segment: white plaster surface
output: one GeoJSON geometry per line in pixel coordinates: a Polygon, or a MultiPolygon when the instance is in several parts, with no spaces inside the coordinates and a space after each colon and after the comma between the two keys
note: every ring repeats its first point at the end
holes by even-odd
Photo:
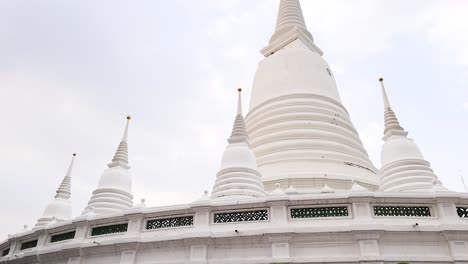
{"type": "MultiPolygon", "coordinates": [[[[9,253],[0,258],[0,263],[95,264],[111,264],[204,263],[208,264],[308,263],[354,263],[395,264],[399,262],[443,264],[454,263],[468,263],[468,218],[459,215],[456,208],[468,206],[468,194],[445,191],[414,142],[407,138],[392,110],[387,112],[387,131],[382,155],[383,167],[379,172],[371,163],[345,108],[341,103],[333,75],[304,23],[298,0],[281,0],[277,28],[268,46],[262,51],[266,58],[260,64],[255,78],[249,113],[245,125],[240,109],[214,185],[212,197],[207,194],[193,203],[163,207],[132,206],[132,176],[129,171],[127,147],[128,121],[122,141],[108,169],[104,172],[84,214],[76,218],[61,219],[10,236],[0,244],[0,252],[10,249],[9,253]],[[429,207],[430,216],[378,216],[374,210],[375,206],[429,207]],[[330,216],[326,213],[320,217],[294,218],[290,210],[301,208],[326,208],[331,211],[335,207],[345,207],[349,213],[344,216],[330,216]],[[266,209],[267,219],[251,221],[215,222],[215,215],[223,213],[236,214],[266,209]],[[193,224],[152,229],[147,229],[147,222],[156,219],[173,219],[178,217],[193,217],[193,224]],[[92,229],[96,227],[128,223],[127,232],[92,236],[92,229]],[[74,239],[51,243],[51,236],[76,230],[74,239]],[[38,239],[37,247],[21,250],[22,244],[38,239]]],[[[45,217],[57,216],[57,211],[70,213],[63,209],[59,198],[45,210],[45,217]]],[[[391,110],[387,97],[385,106],[391,110]]]]}

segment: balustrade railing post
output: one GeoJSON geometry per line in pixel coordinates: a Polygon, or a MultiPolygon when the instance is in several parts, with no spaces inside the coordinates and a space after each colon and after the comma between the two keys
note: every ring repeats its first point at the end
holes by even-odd
{"type": "Polygon", "coordinates": [[[74,238],[74,242],[80,243],[82,241],[88,236],[89,224],[86,222],[81,222],[77,224],[75,236],[74,238]]]}
{"type": "Polygon", "coordinates": [[[282,203],[272,203],[270,206],[269,214],[270,220],[272,225],[285,226],[287,225],[289,220],[288,213],[288,209],[285,203],[281,202],[282,203]]]}
{"type": "Polygon", "coordinates": [[[42,230],[38,238],[38,242],[36,248],[37,249],[39,250],[40,249],[45,246],[48,241],[49,235],[45,230],[43,232],[42,230]]]}
{"type": "Polygon", "coordinates": [[[372,220],[373,215],[372,210],[372,208],[370,204],[370,200],[366,199],[358,199],[360,200],[355,199],[357,200],[352,200],[352,205],[351,203],[353,220],[356,224],[361,224],[370,223],[372,220]]]}
{"type": "Polygon", "coordinates": [[[200,209],[196,211],[194,217],[194,221],[193,226],[194,224],[194,229],[200,232],[207,231],[209,231],[210,227],[210,212],[208,208],[197,208],[200,209]]]}
{"type": "Polygon", "coordinates": [[[441,224],[453,224],[460,223],[460,218],[457,213],[457,208],[454,202],[441,200],[437,204],[437,213],[441,224]]]}
{"type": "Polygon", "coordinates": [[[128,228],[128,229],[127,233],[130,235],[135,235],[141,233],[143,226],[142,228],[143,222],[143,215],[135,215],[137,216],[133,216],[129,217],[128,228]]]}

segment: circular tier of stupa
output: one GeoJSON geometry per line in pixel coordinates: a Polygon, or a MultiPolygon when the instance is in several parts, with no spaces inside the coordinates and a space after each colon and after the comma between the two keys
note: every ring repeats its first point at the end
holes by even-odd
{"type": "Polygon", "coordinates": [[[444,187],[423,156],[417,144],[407,136],[390,104],[382,79],[378,80],[382,88],[385,125],[381,157],[383,165],[379,170],[372,164],[346,109],[341,101],[332,70],[323,57],[323,53],[306,27],[299,0],[281,0],[276,28],[267,46],[261,51],[265,58],[259,64],[254,80],[249,111],[244,120],[240,90],[233,128],[223,155],[219,171],[213,174],[213,190],[192,203],[161,207],[147,207],[144,202],[133,204],[132,175],[129,164],[129,117],[119,146],[81,215],[73,216],[70,202],[74,155],[68,170],[55,195],[33,227],[8,236],[0,245],[0,263],[92,264],[165,264],[169,263],[228,264],[289,263],[370,263],[374,264],[419,263],[468,263],[468,194],[449,191],[444,187]]]}

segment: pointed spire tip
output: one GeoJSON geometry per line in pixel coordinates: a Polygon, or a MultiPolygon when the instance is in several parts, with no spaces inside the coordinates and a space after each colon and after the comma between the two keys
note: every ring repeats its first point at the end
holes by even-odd
{"type": "Polygon", "coordinates": [[[124,132],[122,139],[121,143],[122,142],[127,142],[128,136],[128,132],[129,122],[132,117],[129,115],[126,117],[127,121],[124,132]]]}
{"type": "Polygon", "coordinates": [[[401,135],[406,136],[407,132],[400,125],[395,113],[393,111],[390,105],[390,104],[386,91],[383,81],[382,77],[379,78],[383,98],[384,106],[384,123],[385,127],[384,132],[384,140],[385,140],[391,135],[401,135]]]}
{"type": "Polygon", "coordinates": [[[66,177],[71,177],[72,170],[75,157],[76,157],[76,153],[73,153],[72,156],[71,163],[70,161],[69,167],[67,171],[66,177]]]}
{"type": "Polygon", "coordinates": [[[109,168],[114,167],[118,165],[130,168],[128,165],[128,148],[127,144],[128,136],[129,125],[131,117],[129,114],[126,118],[127,119],[123,135],[122,134],[122,139],[113,158],[111,163],[107,164],[109,168]]]}
{"type": "Polygon", "coordinates": [[[242,88],[238,88],[237,91],[239,92],[238,97],[238,106],[237,113],[238,115],[242,115],[242,103],[241,96],[242,88]]]}
{"type": "Polygon", "coordinates": [[[244,142],[248,142],[248,138],[246,130],[243,116],[242,111],[242,93],[241,95],[242,88],[237,89],[238,93],[237,112],[231,136],[228,140],[229,143],[244,142]]]}

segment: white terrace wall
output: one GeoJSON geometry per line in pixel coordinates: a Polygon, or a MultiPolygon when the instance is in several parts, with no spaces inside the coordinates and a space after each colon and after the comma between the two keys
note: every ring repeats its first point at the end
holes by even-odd
{"type": "Polygon", "coordinates": [[[361,193],[357,194],[332,194],[302,195],[295,198],[286,196],[270,197],[237,204],[203,202],[167,208],[144,208],[128,210],[124,213],[97,217],[82,217],[41,229],[37,229],[12,236],[0,245],[1,263],[27,263],[108,264],[205,263],[215,264],[240,263],[396,263],[402,262],[417,263],[468,263],[468,197],[458,194],[400,197],[389,194],[361,193]]]}

